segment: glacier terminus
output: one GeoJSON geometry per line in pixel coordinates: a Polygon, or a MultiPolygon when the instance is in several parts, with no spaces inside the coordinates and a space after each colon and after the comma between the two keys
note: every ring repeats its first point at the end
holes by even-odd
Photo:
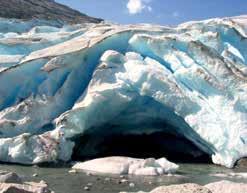
{"type": "MultiPolygon", "coordinates": [[[[186,151],[195,157],[203,152],[211,157],[213,162],[230,168],[241,158],[247,157],[247,15],[229,18],[219,18],[202,21],[189,22],[173,27],[144,24],[132,25],[122,25],[106,22],[102,22],[98,24],[82,24],[68,25],[51,21],[35,20],[26,21],[15,19],[0,19],[0,161],[25,164],[34,164],[47,162],[68,161],[74,156],[93,156],[107,148],[103,139],[108,139],[123,135],[153,135],[157,133],[163,133],[173,137],[175,144],[176,138],[187,140],[190,144],[178,146],[176,152],[186,151]]],[[[173,139],[166,143],[168,149],[173,147],[173,139]]]]}

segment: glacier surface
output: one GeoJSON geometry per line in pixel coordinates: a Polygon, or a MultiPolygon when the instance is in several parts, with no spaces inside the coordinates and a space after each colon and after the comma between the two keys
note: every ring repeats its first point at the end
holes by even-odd
{"type": "Polygon", "coordinates": [[[111,133],[126,134],[148,134],[159,131],[163,131],[184,137],[193,143],[201,150],[212,156],[212,162],[232,168],[237,160],[247,156],[247,16],[240,16],[231,18],[213,19],[202,21],[185,23],[173,28],[169,27],[145,24],[133,25],[120,25],[108,23],[75,25],[71,26],[42,21],[24,21],[0,19],[0,161],[27,164],[35,164],[45,162],[69,161],[73,153],[77,138],[89,133],[93,135],[98,132],[105,136],[111,133]]]}

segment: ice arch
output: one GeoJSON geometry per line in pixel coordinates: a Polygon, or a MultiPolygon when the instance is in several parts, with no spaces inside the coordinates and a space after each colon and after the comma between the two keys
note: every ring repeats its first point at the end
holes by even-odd
{"type": "MultiPolygon", "coordinates": [[[[78,141],[87,135],[108,137],[109,142],[126,132],[129,138],[135,135],[143,136],[148,135],[156,139],[156,135],[160,134],[166,140],[182,138],[192,154],[205,153],[211,155],[214,163],[232,167],[236,160],[247,155],[246,114],[247,110],[246,63],[246,17],[218,19],[183,24],[175,28],[150,25],[134,25],[122,26],[108,23],[58,27],[36,27],[30,31],[22,26],[20,33],[1,31],[0,38],[0,84],[0,161],[30,164],[45,162],[64,161],[69,161],[74,152],[78,152],[84,143],[78,141]]],[[[87,152],[83,150],[82,154],[87,152]]]]}

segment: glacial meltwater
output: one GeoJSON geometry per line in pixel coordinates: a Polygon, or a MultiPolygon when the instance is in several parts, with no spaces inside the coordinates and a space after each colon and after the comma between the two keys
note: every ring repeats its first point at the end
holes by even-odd
{"type": "Polygon", "coordinates": [[[247,183],[247,175],[240,175],[247,173],[247,169],[240,168],[230,169],[223,167],[210,164],[179,164],[180,168],[176,175],[166,175],[157,177],[129,176],[125,176],[123,177],[129,181],[121,183],[123,176],[104,175],[95,175],[87,173],[68,173],[71,169],[69,165],[57,167],[47,167],[12,165],[0,164],[0,170],[12,171],[17,173],[27,181],[33,181],[38,182],[42,180],[46,181],[51,189],[57,193],[81,193],[85,192],[102,193],[117,193],[121,191],[149,191],[158,186],[164,185],[188,183],[188,182],[197,183],[203,185],[213,182],[224,180],[247,183]],[[84,187],[90,185],[90,190],[84,190],[84,187]],[[134,187],[129,186],[130,183],[135,183],[134,187]],[[37,177],[33,177],[33,174],[37,174],[37,177]]]}

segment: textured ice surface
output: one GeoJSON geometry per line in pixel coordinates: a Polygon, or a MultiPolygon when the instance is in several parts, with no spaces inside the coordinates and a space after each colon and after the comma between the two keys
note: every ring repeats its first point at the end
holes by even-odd
{"type": "Polygon", "coordinates": [[[70,160],[75,143],[74,139],[88,132],[100,131],[106,135],[111,132],[122,134],[146,134],[164,130],[168,133],[174,133],[185,137],[205,152],[211,155],[214,163],[232,167],[238,159],[247,156],[247,39],[247,16],[234,17],[236,18],[214,19],[197,22],[189,22],[174,28],[150,25],[119,25],[104,23],[69,26],[41,21],[22,21],[0,19],[0,161],[30,164],[43,162],[66,161],[70,160]],[[105,129],[105,125],[116,126],[110,131],[105,129]],[[163,127],[168,124],[173,127],[163,127]]]}
{"type": "Polygon", "coordinates": [[[105,158],[101,158],[79,163],[77,163],[73,166],[73,170],[74,169],[93,172],[98,173],[110,174],[127,175],[139,175],[154,176],[161,175],[169,173],[175,173],[179,166],[171,162],[170,162],[165,158],[161,158],[157,160],[153,159],[154,158],[144,159],[138,159],[126,157],[107,157],[105,158]]]}

